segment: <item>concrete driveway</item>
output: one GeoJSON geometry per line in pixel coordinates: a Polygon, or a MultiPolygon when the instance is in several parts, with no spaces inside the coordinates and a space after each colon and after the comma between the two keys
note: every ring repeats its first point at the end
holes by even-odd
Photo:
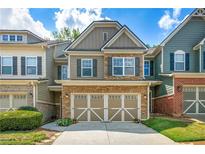
{"type": "Polygon", "coordinates": [[[110,123],[92,122],[80,122],[82,123],[75,124],[68,127],[64,129],[64,131],[56,140],[53,144],[58,145],[109,145],[109,144],[113,145],[117,145],[121,144],[126,145],[147,145],[176,144],[175,142],[151,129],[142,124],[138,124],[125,122],[114,122],[110,123]]]}

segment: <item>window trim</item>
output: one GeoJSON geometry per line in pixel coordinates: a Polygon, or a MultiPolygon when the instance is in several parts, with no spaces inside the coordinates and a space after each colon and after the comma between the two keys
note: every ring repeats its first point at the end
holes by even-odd
{"type": "Polygon", "coordinates": [[[186,68],[185,64],[186,66],[186,59],[185,52],[181,50],[178,50],[174,52],[174,71],[185,71],[185,66],[186,68]],[[177,70],[176,68],[176,64],[179,63],[184,63],[184,69],[180,70],[177,70]],[[177,55],[183,55],[184,57],[184,61],[177,61],[176,59],[177,55]]]}
{"type": "Polygon", "coordinates": [[[81,77],[93,77],[93,59],[86,58],[82,58],[84,59],[81,59],[81,77]],[[91,70],[91,75],[89,76],[84,76],[83,73],[83,69],[85,68],[90,68],[91,70]],[[88,60],[91,61],[91,67],[83,67],[83,62],[84,60],[88,60]]]}
{"type": "Polygon", "coordinates": [[[7,34],[2,34],[2,41],[4,42],[8,42],[9,40],[9,35],[7,34]],[[3,40],[3,36],[7,36],[7,40],[3,40]]]}
{"type": "MultiPolygon", "coordinates": [[[[1,56],[1,74],[4,75],[13,75],[13,56],[1,56]],[[11,74],[3,74],[3,62],[3,58],[11,58],[11,66],[9,64],[10,68],[11,67],[11,74]]],[[[8,66],[8,65],[4,65],[4,66],[8,66]]]]}
{"type": "Polygon", "coordinates": [[[144,76],[150,76],[151,69],[150,68],[150,60],[144,60],[144,76]],[[145,75],[145,62],[148,62],[149,63],[149,67],[148,70],[149,68],[148,75],[145,75]]]}
{"type": "MultiPolygon", "coordinates": [[[[135,57],[112,57],[112,76],[120,76],[118,77],[123,76],[135,76],[135,67],[136,67],[135,64],[135,57]],[[123,59],[123,63],[122,68],[123,70],[122,69],[123,74],[121,75],[115,75],[114,72],[114,67],[116,67],[118,66],[114,66],[114,59],[123,59]],[[125,69],[126,67],[129,68],[130,67],[134,68],[134,70],[133,75],[126,75],[125,73],[125,69]],[[125,66],[125,59],[133,59],[134,61],[134,66],[129,66],[125,66]]],[[[120,66],[117,67],[121,67],[122,66],[120,66]]]]}
{"type": "Polygon", "coordinates": [[[67,80],[68,78],[68,65],[63,64],[65,65],[61,65],[61,80],[67,80]],[[66,66],[66,79],[63,79],[63,67],[65,67],[66,66]]]}
{"type": "MultiPolygon", "coordinates": [[[[25,74],[29,76],[36,76],[38,73],[38,60],[37,56],[26,56],[25,59],[25,66],[26,68],[25,69],[26,73],[25,74]],[[36,58],[36,67],[35,65],[36,69],[36,74],[28,74],[27,71],[27,66],[28,68],[27,62],[27,58],[36,58]]],[[[32,66],[34,65],[30,65],[28,66],[32,66]]]]}
{"type": "Polygon", "coordinates": [[[108,36],[108,32],[103,32],[103,40],[104,42],[108,41],[108,36]],[[104,34],[106,34],[107,36],[107,40],[104,40],[104,34]]]}

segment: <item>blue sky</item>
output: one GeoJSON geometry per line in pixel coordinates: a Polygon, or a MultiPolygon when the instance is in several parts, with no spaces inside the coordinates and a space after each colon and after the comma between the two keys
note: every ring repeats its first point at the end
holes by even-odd
{"type": "Polygon", "coordinates": [[[61,28],[67,26],[73,28],[79,27],[81,31],[94,20],[100,20],[105,19],[118,20],[122,25],[126,24],[139,38],[147,44],[153,45],[158,44],[189,14],[195,9],[168,9],[164,8],[160,9],[129,9],[131,8],[123,9],[110,8],[98,9],[52,9],[50,8],[46,9],[40,8],[42,9],[6,9],[0,9],[0,13],[5,23],[3,28],[11,28],[15,27],[15,28],[32,30],[33,32],[43,36],[47,36],[53,31],[59,30],[61,28]],[[9,23],[11,18],[16,21],[11,24],[9,23]],[[16,23],[16,25],[12,24],[16,23]]]}

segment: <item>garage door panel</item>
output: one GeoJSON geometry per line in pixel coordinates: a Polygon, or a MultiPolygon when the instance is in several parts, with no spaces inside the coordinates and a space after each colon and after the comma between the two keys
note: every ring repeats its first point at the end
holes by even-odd
{"type": "Polygon", "coordinates": [[[205,113],[205,102],[201,102],[201,104],[199,104],[199,113],[205,113]],[[202,104],[203,104],[203,105],[202,106],[202,104]]]}
{"type": "Polygon", "coordinates": [[[95,114],[91,111],[91,121],[101,121],[101,119],[104,119],[104,109],[93,109],[93,110],[96,114],[95,114]],[[95,115],[97,114],[98,116],[95,115]],[[100,116],[98,117],[98,116],[100,116]],[[100,119],[100,118],[102,118],[100,119]],[[100,117],[100,118],[99,117],[100,117]]]}
{"type": "Polygon", "coordinates": [[[85,95],[76,95],[74,99],[75,108],[86,108],[87,106],[87,96],[85,95]]]}
{"type": "Polygon", "coordinates": [[[87,111],[86,112],[84,112],[85,110],[82,109],[75,109],[75,112],[74,112],[74,119],[78,119],[79,121],[87,121],[87,111]],[[83,112],[84,112],[84,113],[83,112]],[[82,114],[83,113],[83,114],[82,114]],[[80,115],[81,115],[81,116],[80,115]],[[79,116],[80,116],[80,117],[79,116]],[[79,118],[78,118],[79,117],[79,118]]]}
{"type": "Polygon", "coordinates": [[[196,104],[195,104],[191,106],[186,112],[187,113],[196,113],[196,104]]]}
{"type": "Polygon", "coordinates": [[[121,121],[122,117],[121,119],[121,111],[118,110],[120,109],[109,109],[108,112],[108,119],[112,121],[121,121]]]}
{"type": "Polygon", "coordinates": [[[13,95],[13,100],[12,104],[13,108],[18,108],[22,106],[27,106],[27,100],[26,95],[13,95]]]}
{"type": "Polygon", "coordinates": [[[127,110],[130,114],[129,115],[126,111],[125,114],[125,121],[134,121],[132,120],[137,119],[137,113],[136,109],[132,109],[131,111],[131,109],[127,109],[127,110]],[[131,117],[131,115],[132,115],[132,116],[131,117]]]}
{"type": "Polygon", "coordinates": [[[0,95],[0,108],[2,108],[2,110],[5,110],[6,107],[6,109],[10,108],[9,95],[0,95]]]}
{"type": "Polygon", "coordinates": [[[199,99],[201,100],[205,100],[205,88],[199,88],[199,99]]]}
{"type": "Polygon", "coordinates": [[[121,96],[119,95],[109,95],[108,100],[108,107],[111,108],[121,108],[121,96]]]}
{"type": "Polygon", "coordinates": [[[127,108],[137,108],[137,96],[129,95],[125,95],[124,107],[127,108]]]}
{"type": "Polygon", "coordinates": [[[93,108],[103,108],[104,106],[104,99],[103,95],[91,95],[90,102],[90,107],[93,108]]]}

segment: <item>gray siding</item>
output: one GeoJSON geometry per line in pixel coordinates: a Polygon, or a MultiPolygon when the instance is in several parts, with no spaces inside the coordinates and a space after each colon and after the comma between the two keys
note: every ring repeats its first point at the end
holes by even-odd
{"type": "MultiPolygon", "coordinates": [[[[113,48],[127,48],[125,47],[130,48],[142,47],[142,46],[138,46],[124,33],[118,38],[117,39],[110,47],[113,48]]],[[[140,45],[140,43],[138,44],[140,45]]]]}
{"type": "Polygon", "coordinates": [[[32,43],[30,44],[34,43],[38,43],[43,41],[29,34],[27,36],[27,43],[29,44],[32,43]]]}
{"type": "Polygon", "coordinates": [[[108,32],[108,39],[109,39],[117,32],[117,28],[113,27],[97,27],[93,29],[93,31],[88,34],[87,37],[82,40],[74,49],[80,49],[78,50],[82,49],[84,50],[86,49],[99,50],[105,42],[104,40],[103,42],[103,32],[108,32]]]}
{"type": "Polygon", "coordinates": [[[71,63],[70,72],[70,76],[71,80],[74,79],[94,79],[92,80],[99,79],[103,79],[104,75],[104,57],[102,56],[88,56],[90,57],[86,56],[88,57],[84,56],[71,56],[70,65],[71,63]],[[97,77],[77,77],[77,59],[81,59],[84,58],[88,58],[97,59],[97,77]]]}
{"type": "Polygon", "coordinates": [[[163,54],[164,60],[164,73],[171,73],[170,68],[169,57],[170,59],[170,53],[178,50],[182,50],[186,52],[190,53],[190,70],[187,72],[198,72],[199,70],[198,52],[192,50],[194,49],[191,48],[197,44],[204,38],[205,34],[205,20],[204,20],[201,18],[193,18],[174,36],[164,47],[164,56],[163,54]]]}
{"type": "Polygon", "coordinates": [[[155,65],[154,66],[155,69],[154,74],[156,78],[158,77],[161,72],[161,52],[155,57],[154,62],[155,65]]]}
{"type": "Polygon", "coordinates": [[[38,90],[38,100],[50,102],[53,102],[53,98],[52,91],[51,93],[48,89],[48,84],[49,83],[46,82],[38,84],[38,88],[37,86],[38,90]]]}
{"type": "Polygon", "coordinates": [[[203,45],[202,48],[202,61],[201,59],[202,72],[205,72],[205,70],[203,66],[204,66],[205,60],[203,55],[205,51],[205,45],[203,45]]]}
{"type": "Polygon", "coordinates": [[[54,47],[50,47],[52,48],[48,48],[46,51],[46,77],[49,81],[48,82],[49,85],[52,85],[54,82],[55,77],[54,79],[54,77],[55,71],[52,70],[56,67],[53,66],[55,66],[53,56],[54,51],[54,47]]]}
{"type": "Polygon", "coordinates": [[[55,57],[62,56],[60,55],[64,54],[64,50],[68,45],[66,42],[65,44],[61,44],[56,46],[55,49],[55,57]]]}

